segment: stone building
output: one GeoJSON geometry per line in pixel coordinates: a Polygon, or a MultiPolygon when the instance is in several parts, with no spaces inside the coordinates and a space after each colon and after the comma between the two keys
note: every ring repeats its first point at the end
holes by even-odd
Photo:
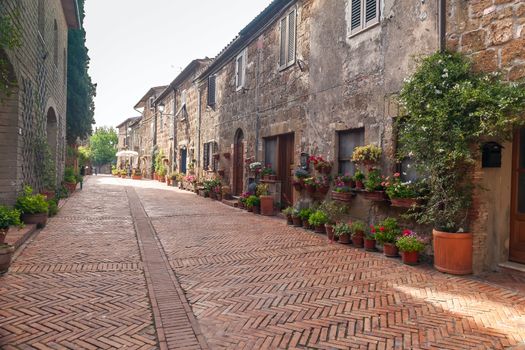
{"type": "MultiPolygon", "coordinates": [[[[127,119],[116,127],[118,130],[118,140],[117,151],[134,151],[139,153],[142,139],[141,134],[140,124],[142,117],[132,117],[127,119]]],[[[117,160],[117,166],[121,167],[126,165],[126,161],[130,161],[130,165],[134,168],[137,168],[139,164],[139,160],[138,157],[130,158],[119,157],[117,160]]]]}
{"type": "Polygon", "coordinates": [[[139,134],[140,132],[140,141],[139,162],[138,166],[143,173],[143,176],[152,178],[155,154],[157,150],[157,111],[154,102],[161,92],[165,90],[166,86],[152,87],[148,91],[139,101],[134,107],[142,116],[140,123],[139,134]]]}
{"type": "Polygon", "coordinates": [[[0,16],[10,16],[21,32],[21,45],[13,50],[0,51],[0,58],[7,60],[9,67],[9,74],[15,83],[11,88],[8,96],[0,95],[0,151],[2,162],[0,173],[0,203],[12,204],[24,184],[28,184],[41,191],[43,185],[43,165],[45,161],[54,161],[56,168],[56,185],[62,177],[65,159],[65,149],[67,86],[67,37],[69,28],[79,28],[78,8],[75,0],[38,0],[31,1],[3,0],[0,4],[0,16]],[[50,149],[51,159],[47,159],[44,151],[46,142],[50,149]]]}

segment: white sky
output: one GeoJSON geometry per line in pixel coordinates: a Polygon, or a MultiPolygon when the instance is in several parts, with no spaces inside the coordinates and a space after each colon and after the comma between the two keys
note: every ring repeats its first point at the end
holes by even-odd
{"type": "Polygon", "coordinates": [[[98,84],[95,102],[95,117],[97,126],[115,126],[127,118],[138,115],[133,107],[150,87],[169,84],[186,65],[196,58],[214,57],[237,35],[239,31],[261,12],[272,0],[86,0],[86,16],[84,24],[87,35],[87,45],[91,62],[89,71],[93,81],[98,84]]]}

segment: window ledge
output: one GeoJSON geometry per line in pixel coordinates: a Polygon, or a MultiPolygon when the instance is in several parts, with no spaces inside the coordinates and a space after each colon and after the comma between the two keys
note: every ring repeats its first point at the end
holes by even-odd
{"type": "Polygon", "coordinates": [[[360,34],[378,26],[380,23],[379,21],[375,23],[368,26],[367,27],[360,30],[349,35],[349,38],[352,38],[359,35],[360,34]]]}
{"type": "Polygon", "coordinates": [[[283,66],[279,66],[278,71],[281,72],[286,70],[294,66],[295,65],[296,65],[297,60],[294,60],[293,62],[283,66]]]}

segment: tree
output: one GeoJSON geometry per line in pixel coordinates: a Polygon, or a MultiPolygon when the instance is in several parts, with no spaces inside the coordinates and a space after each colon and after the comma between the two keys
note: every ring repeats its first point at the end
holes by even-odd
{"type": "Polygon", "coordinates": [[[107,164],[114,160],[116,155],[118,141],[118,137],[116,132],[113,128],[109,127],[101,127],[96,129],[94,133],[90,138],[90,151],[91,159],[94,165],[99,167],[105,164],[107,164]]]}
{"type": "MultiPolygon", "coordinates": [[[[96,94],[96,84],[92,83],[91,78],[88,73],[89,61],[88,50],[85,45],[85,40],[86,32],[82,27],[81,29],[70,29],[68,32],[68,70],[67,77],[68,81],[67,98],[67,140],[69,144],[73,144],[78,138],[83,139],[92,134],[92,126],[95,122],[94,117],[94,98],[96,94]]],[[[84,8],[84,0],[78,0],[81,25],[83,23],[85,15],[84,8]]]]}

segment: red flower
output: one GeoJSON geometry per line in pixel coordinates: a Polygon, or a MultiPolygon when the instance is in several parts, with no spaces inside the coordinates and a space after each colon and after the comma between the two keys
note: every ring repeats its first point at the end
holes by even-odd
{"type": "Polygon", "coordinates": [[[370,227],[370,231],[373,233],[377,232],[376,231],[375,227],[372,225],[370,227]]]}
{"type": "Polygon", "coordinates": [[[386,231],[384,230],[386,229],[382,226],[378,229],[382,232],[386,231]]]}
{"type": "Polygon", "coordinates": [[[412,232],[410,230],[406,229],[404,230],[403,231],[403,236],[409,236],[412,232]]]}

